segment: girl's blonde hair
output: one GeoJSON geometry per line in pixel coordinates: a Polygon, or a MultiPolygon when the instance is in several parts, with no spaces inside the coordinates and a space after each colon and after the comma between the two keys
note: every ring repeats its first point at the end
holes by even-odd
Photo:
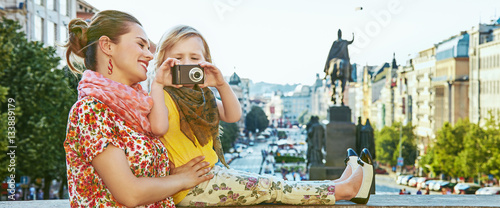
{"type": "Polygon", "coordinates": [[[159,68],[163,62],[167,59],[166,52],[171,49],[174,45],[180,41],[194,36],[198,37],[202,40],[203,44],[203,55],[207,62],[212,62],[211,57],[210,51],[207,43],[203,36],[197,30],[192,27],[184,25],[180,25],[173,28],[168,32],[163,35],[156,50],[157,52],[155,58],[155,70],[159,68]]]}

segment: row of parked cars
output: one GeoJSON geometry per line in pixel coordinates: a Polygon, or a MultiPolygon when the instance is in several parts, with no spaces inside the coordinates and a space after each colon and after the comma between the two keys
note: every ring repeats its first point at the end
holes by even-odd
{"type": "Polygon", "coordinates": [[[405,185],[413,187],[419,187],[422,189],[426,190],[427,188],[432,191],[442,191],[443,188],[448,188],[458,194],[471,194],[496,195],[500,195],[500,187],[483,187],[483,188],[479,185],[475,183],[456,183],[444,180],[432,179],[425,177],[415,177],[412,175],[401,175],[396,178],[396,183],[401,185],[405,185]]]}

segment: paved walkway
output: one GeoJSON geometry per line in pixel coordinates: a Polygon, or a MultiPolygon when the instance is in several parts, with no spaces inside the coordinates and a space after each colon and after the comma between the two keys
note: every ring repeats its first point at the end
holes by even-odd
{"type": "MultiPolygon", "coordinates": [[[[500,207],[500,195],[491,195],[489,196],[483,195],[405,195],[372,195],[367,205],[357,205],[348,201],[340,201],[334,206],[314,206],[314,208],[332,207],[337,208],[368,207],[372,207],[383,208],[388,207],[393,208],[398,207],[402,208],[406,207],[417,208],[431,208],[435,207],[448,208],[488,207],[500,207]]],[[[69,200],[38,200],[36,201],[0,201],[0,207],[19,208],[54,208],[69,207],[69,200]]],[[[285,207],[289,208],[294,207],[298,207],[302,208],[308,206],[276,205],[265,205],[247,206],[242,206],[245,208],[274,208],[285,207]]]]}

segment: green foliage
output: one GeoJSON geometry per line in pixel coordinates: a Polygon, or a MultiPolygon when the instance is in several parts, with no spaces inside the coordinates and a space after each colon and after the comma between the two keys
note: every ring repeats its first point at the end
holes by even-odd
{"type": "Polygon", "coordinates": [[[239,134],[239,129],[237,124],[235,123],[227,123],[223,121],[221,121],[220,123],[221,127],[222,125],[223,133],[220,139],[221,139],[221,142],[224,152],[229,152],[229,150],[232,146],[236,139],[238,138],[239,134]]]}
{"type": "Polygon", "coordinates": [[[299,119],[297,119],[300,124],[304,125],[308,124],[306,123],[310,121],[307,119],[311,117],[307,109],[303,111],[298,118],[299,119]]]}
{"type": "MultiPolygon", "coordinates": [[[[7,168],[9,164],[10,160],[6,153],[8,149],[8,142],[2,139],[0,143],[0,152],[4,154],[0,154],[0,168],[0,176],[3,180],[7,175],[10,175],[7,168]]],[[[0,125],[0,135],[2,135],[2,138],[7,137],[8,133],[8,124],[7,126],[8,118],[8,113],[6,109],[8,108],[8,107],[4,105],[0,105],[3,107],[0,110],[0,119],[2,122],[0,125]]],[[[8,89],[9,88],[0,86],[0,103],[7,103],[7,99],[8,89]]],[[[1,70],[0,72],[0,77],[3,72],[1,70]]],[[[8,138],[5,139],[8,140],[8,138]]]]}
{"type": "Polygon", "coordinates": [[[480,170],[486,174],[490,174],[494,175],[497,179],[500,178],[500,118],[500,114],[494,115],[490,111],[490,118],[486,120],[485,129],[485,137],[481,139],[480,146],[480,151],[484,154],[482,154],[486,160],[482,165],[480,170]]]}
{"type": "Polygon", "coordinates": [[[421,162],[425,168],[424,171],[438,174],[442,173],[448,176],[455,177],[475,178],[483,174],[491,174],[497,178],[500,178],[500,142],[500,126],[498,120],[498,115],[496,116],[490,112],[490,118],[487,119],[484,126],[482,127],[474,123],[470,123],[469,119],[460,120],[453,126],[446,122],[441,129],[436,134],[436,141],[430,145],[426,154],[422,158],[421,162]]]}
{"type": "Polygon", "coordinates": [[[301,162],[305,162],[305,158],[304,157],[294,156],[285,155],[283,156],[275,156],[275,161],[280,162],[291,163],[301,162]]]}
{"type": "MultiPolygon", "coordinates": [[[[399,142],[401,130],[401,123],[395,122],[390,126],[386,126],[379,131],[375,131],[375,144],[377,160],[382,163],[389,164],[394,167],[397,163],[397,159],[399,155],[399,142]]],[[[416,157],[416,138],[413,132],[414,127],[410,124],[403,126],[401,135],[402,147],[402,156],[404,159],[404,165],[414,165],[416,157]]]]}
{"type": "Polygon", "coordinates": [[[279,139],[284,139],[288,138],[288,136],[286,132],[284,131],[279,131],[278,130],[277,135],[279,139]]]}
{"type": "Polygon", "coordinates": [[[253,105],[250,111],[247,115],[245,120],[245,124],[248,131],[255,133],[257,129],[260,132],[264,131],[268,126],[269,125],[269,121],[266,115],[262,109],[262,108],[253,105]]]}
{"type": "Polygon", "coordinates": [[[441,164],[441,171],[449,174],[452,176],[457,176],[458,174],[460,159],[458,156],[462,149],[464,148],[463,144],[465,135],[470,129],[470,124],[467,119],[467,121],[458,121],[453,128],[450,123],[446,122],[440,130],[436,133],[435,156],[435,160],[433,161],[436,165],[441,164]]]}
{"type": "MultiPolygon", "coordinates": [[[[16,150],[16,179],[24,175],[33,178],[43,178],[50,183],[52,179],[65,179],[65,152],[63,147],[69,110],[77,98],[76,91],[70,88],[76,78],[70,78],[67,72],[57,69],[60,59],[56,54],[55,47],[44,47],[42,43],[27,41],[24,33],[17,31],[21,28],[18,23],[8,19],[4,19],[0,24],[0,54],[1,66],[0,87],[9,87],[6,97],[15,99],[16,108],[19,112],[16,116],[16,132],[15,145],[19,147],[16,150]]],[[[7,106],[3,98],[0,103],[2,115],[7,106]]]]}

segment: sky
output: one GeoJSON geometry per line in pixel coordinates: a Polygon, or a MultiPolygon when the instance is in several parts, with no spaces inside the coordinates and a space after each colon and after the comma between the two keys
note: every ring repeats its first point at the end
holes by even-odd
{"type": "Polygon", "coordinates": [[[140,21],[149,37],[154,43],[158,43],[162,35],[174,26],[182,24],[191,26],[200,31],[207,41],[212,54],[213,62],[226,77],[236,73],[242,78],[248,78],[255,82],[265,82],[281,84],[299,84],[311,85],[316,79],[316,73],[322,78],[325,74],[323,70],[330,47],[337,38],[337,30],[342,29],[342,39],[352,40],[354,33],[354,42],[349,47],[351,63],[375,66],[392,61],[394,52],[398,64],[404,64],[420,51],[430,48],[435,44],[481,23],[489,23],[493,19],[498,19],[500,15],[500,0],[316,0],[310,1],[300,0],[164,0],[85,0],[99,10],[113,9],[128,12],[140,21]]]}

